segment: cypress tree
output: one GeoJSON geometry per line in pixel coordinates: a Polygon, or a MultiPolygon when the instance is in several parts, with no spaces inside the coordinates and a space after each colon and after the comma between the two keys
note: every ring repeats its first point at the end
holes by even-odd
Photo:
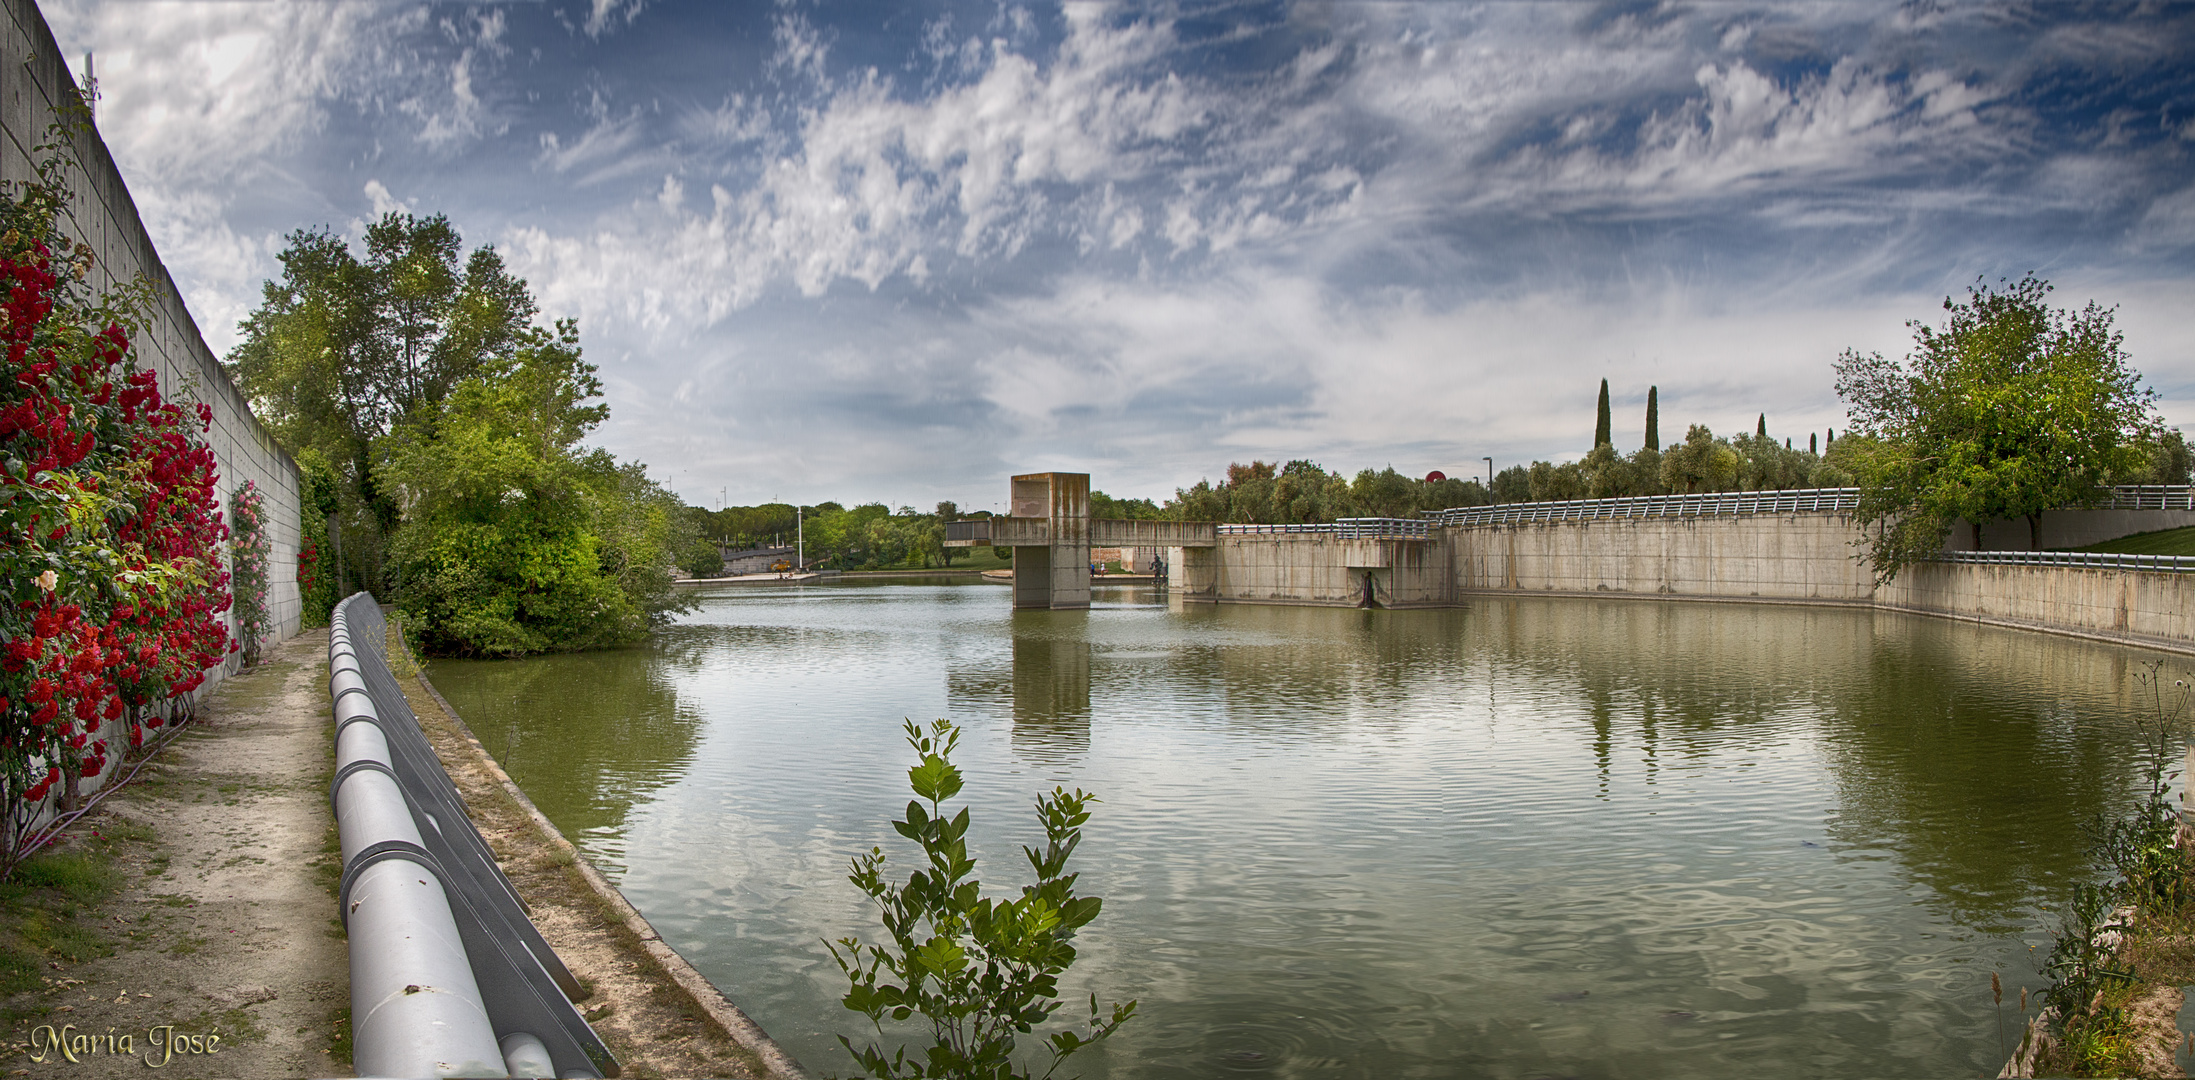
{"type": "Polygon", "coordinates": [[[1765,413],[1761,413],[1757,421],[1756,438],[1764,440],[1767,438],[1765,423],[1765,413]]]}
{"type": "Polygon", "coordinates": [[[1832,428],[1827,429],[1827,436],[1826,443],[1829,445],[1833,445],[1834,439],[1834,429],[1832,428]]]}
{"type": "Polygon", "coordinates": [[[1650,386],[1646,409],[1644,446],[1658,451],[1660,446],[1658,430],[1658,387],[1650,386]]]}
{"type": "Polygon", "coordinates": [[[1810,433],[1809,440],[1809,454],[1818,454],[1818,450],[1817,435],[1810,433]]]}
{"type": "Polygon", "coordinates": [[[1600,383],[1594,446],[1612,443],[1612,434],[1609,386],[1607,381],[1604,377],[1600,383]]]}

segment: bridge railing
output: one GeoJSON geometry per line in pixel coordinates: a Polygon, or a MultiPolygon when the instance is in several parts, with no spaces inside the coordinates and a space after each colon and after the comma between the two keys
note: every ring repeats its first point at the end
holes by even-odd
{"type": "MultiPolygon", "coordinates": [[[[1859,488],[1816,488],[1775,491],[1729,492],[1516,503],[1425,512],[1426,517],[1449,527],[1642,518],[1722,516],[1769,513],[1853,513],[1857,508],[1859,488]]],[[[2123,485],[2108,489],[2094,508],[2122,510],[2195,510],[2195,485],[2123,485]]]]}
{"type": "Polygon", "coordinates": [[[991,522],[987,519],[968,520],[948,522],[945,526],[945,542],[950,545],[979,545],[989,543],[991,538],[990,529],[991,522]]]}
{"type": "Polygon", "coordinates": [[[2195,556],[2181,556],[2110,553],[2041,551],[1963,551],[1942,553],[1932,561],[1971,564],[1998,565],[2021,565],[2185,573],[2195,572],[2195,556]]]}
{"type": "Polygon", "coordinates": [[[1706,493],[1503,504],[1428,512],[1428,518],[1446,526],[1466,526],[1641,518],[1721,516],[1767,513],[1850,513],[1857,507],[1859,488],[1818,488],[1771,491],[1706,493]]]}
{"type": "Polygon", "coordinates": [[[1346,518],[1328,523],[1276,525],[1242,524],[1222,524],[1215,526],[1218,535],[1323,535],[1343,539],[1390,539],[1419,540],[1430,539],[1442,523],[1430,518],[1405,519],[1397,518],[1346,518]]]}

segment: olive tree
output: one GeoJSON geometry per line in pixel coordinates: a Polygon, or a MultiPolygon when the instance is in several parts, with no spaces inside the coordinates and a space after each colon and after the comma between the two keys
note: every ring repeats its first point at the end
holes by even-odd
{"type": "Polygon", "coordinates": [[[2111,478],[2143,467],[2161,429],[2153,391],[2142,386],[2113,327],[2114,310],[2091,303],[2077,312],[2048,306],[2049,284],[2031,275],[1997,289],[1977,281],[1964,302],[1945,299],[1946,321],[1939,327],[1913,320],[1914,348],[1902,362],[1847,349],[1836,361],[1837,390],[1847,405],[1853,433],[1865,439],[1851,463],[1861,490],[1857,519],[1870,532],[1865,542],[1877,579],[1886,582],[1907,565],[1940,550],[1954,522],[2026,518],[2032,545],[2040,547],[2040,516],[2045,509],[2093,503],[2111,478]]]}

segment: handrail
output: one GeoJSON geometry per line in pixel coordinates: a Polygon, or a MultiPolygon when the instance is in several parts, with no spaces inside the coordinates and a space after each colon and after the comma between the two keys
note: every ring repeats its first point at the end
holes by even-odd
{"type": "Polygon", "coordinates": [[[1857,508],[1859,488],[1816,488],[1773,491],[1743,491],[1504,504],[1430,511],[1429,518],[1445,526],[1467,526],[1614,519],[1740,515],[1760,513],[1850,513],[1857,508]]]}
{"type": "MultiPolygon", "coordinates": [[[[1857,510],[1859,489],[1846,487],[1760,491],[1742,491],[1501,504],[1424,512],[1427,518],[1446,526],[1473,526],[1616,519],[1739,515],[1762,513],[1808,513],[1849,514],[1857,510]]],[[[2142,510],[2195,510],[2195,485],[2123,485],[2107,489],[2093,509],[2142,510]]]]}
{"type": "Polygon", "coordinates": [[[1429,518],[1346,518],[1327,523],[1272,525],[1250,524],[1219,524],[1214,529],[1222,535],[1328,535],[1341,539],[1400,539],[1415,540],[1430,539],[1443,523],[1429,518]]]}
{"type": "Polygon", "coordinates": [[[2121,553],[2042,551],[1957,551],[1934,556],[1932,561],[1969,564],[2046,566],[2097,569],[2185,573],[2195,573],[2195,556],[2179,556],[2121,553]]]}

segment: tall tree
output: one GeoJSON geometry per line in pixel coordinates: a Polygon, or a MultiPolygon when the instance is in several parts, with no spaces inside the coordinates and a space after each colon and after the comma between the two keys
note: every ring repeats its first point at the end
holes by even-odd
{"type": "Polygon", "coordinates": [[[1756,431],[1755,435],[1757,439],[1767,439],[1767,433],[1765,423],[1765,413],[1763,412],[1758,416],[1756,431]]]}
{"type": "MultiPolygon", "coordinates": [[[[264,284],[262,305],[241,323],[243,338],[225,364],[279,440],[294,452],[315,450],[337,467],[355,522],[377,535],[345,538],[352,548],[369,539],[377,550],[400,516],[396,498],[376,482],[376,444],[404,421],[439,403],[458,383],[528,345],[536,308],[524,281],[512,276],[491,246],[464,255],[461,239],[446,218],[390,213],[367,228],[362,259],[332,230],[299,230],[281,254],[282,277],[264,284]]],[[[369,574],[357,584],[378,587],[384,583],[369,574]]]]}
{"type": "Polygon", "coordinates": [[[1650,386],[1646,407],[1644,442],[1646,448],[1659,451],[1661,445],[1658,430],[1658,387],[1650,386]]]}
{"type": "Polygon", "coordinates": [[[1612,443],[1611,407],[1608,380],[1602,378],[1599,389],[1594,447],[1612,443]]]}
{"type": "Polygon", "coordinates": [[[1866,452],[1856,457],[1862,493],[1856,518],[1873,528],[1869,551],[1878,579],[1887,580],[1912,562],[1939,551],[1952,524],[2025,517],[2033,546],[2039,546],[2040,513],[2051,508],[2092,503],[2111,477],[2141,468],[2162,426],[2155,408],[2156,392],[2143,387],[2113,326],[2114,310],[2091,303],[2078,312],[2048,307],[2049,284],[2031,275],[1998,289],[1977,282],[1965,302],[1944,301],[1948,317],[1941,328],[1913,320],[1914,347],[1903,363],[1848,350],[1836,360],[1837,388],[1866,452]]]}

